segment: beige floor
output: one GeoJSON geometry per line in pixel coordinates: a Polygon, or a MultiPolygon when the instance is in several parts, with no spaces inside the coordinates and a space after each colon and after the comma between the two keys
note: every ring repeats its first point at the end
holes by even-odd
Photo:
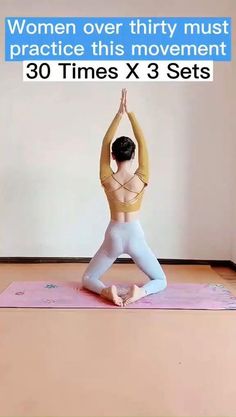
{"type": "MultiPolygon", "coordinates": [[[[0,309],[0,416],[42,416],[78,416],[139,416],[198,417],[219,416],[236,417],[236,311],[183,311],[145,310],[50,310],[28,309],[0,309]]],[[[46,280],[50,279],[73,280],[80,276],[86,264],[59,264],[13,265],[1,264],[0,269],[0,291],[14,280],[46,280]]],[[[236,294],[236,273],[227,268],[213,269],[207,266],[181,266],[163,265],[170,282],[208,282],[223,283],[236,294]]],[[[142,280],[145,276],[133,265],[123,265],[115,264],[106,277],[116,279],[125,276],[131,280],[138,277],[142,280]]]]}

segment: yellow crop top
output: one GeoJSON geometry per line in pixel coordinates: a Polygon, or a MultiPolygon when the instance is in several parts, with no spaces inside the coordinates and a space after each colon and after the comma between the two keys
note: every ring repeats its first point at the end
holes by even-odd
{"type": "Polygon", "coordinates": [[[148,153],[145,138],[133,112],[129,112],[128,116],[131,123],[134,134],[138,144],[138,167],[133,176],[137,175],[143,182],[143,189],[139,192],[135,192],[136,196],[127,202],[122,202],[113,195],[114,192],[121,188],[129,189],[125,186],[130,182],[132,178],[124,184],[120,184],[116,179],[110,165],[110,157],[111,153],[110,146],[120,122],[122,115],[117,113],[107,131],[103,139],[100,160],[100,179],[108,200],[111,213],[111,215],[118,212],[129,212],[136,211],[140,209],[145,187],[148,183],[149,179],[149,170],[148,153]],[[120,185],[116,190],[108,191],[104,183],[110,176],[120,185]]]}

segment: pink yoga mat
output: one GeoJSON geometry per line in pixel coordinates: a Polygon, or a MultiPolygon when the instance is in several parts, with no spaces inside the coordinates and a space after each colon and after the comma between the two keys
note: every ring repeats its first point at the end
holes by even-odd
{"type": "MultiPolygon", "coordinates": [[[[74,282],[42,281],[17,281],[10,284],[0,295],[0,307],[43,308],[95,308],[100,309],[119,308],[98,296],[79,287],[78,283],[74,282]]],[[[236,299],[229,290],[220,284],[169,284],[165,290],[157,294],[151,295],[144,298],[135,303],[131,304],[124,308],[133,309],[169,309],[224,310],[232,310],[236,309],[236,299]]],[[[124,289],[125,285],[119,285],[124,289]]]]}

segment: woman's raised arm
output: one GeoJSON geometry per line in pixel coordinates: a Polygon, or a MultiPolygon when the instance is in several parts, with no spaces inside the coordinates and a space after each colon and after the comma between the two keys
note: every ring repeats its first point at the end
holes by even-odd
{"type": "Polygon", "coordinates": [[[147,147],[145,138],[141,128],[133,112],[128,112],[127,108],[126,93],[125,96],[125,112],[126,110],[128,116],[131,123],[134,134],[135,137],[138,143],[138,165],[139,165],[136,171],[136,173],[145,184],[148,184],[149,180],[149,159],[147,147]]]}
{"type": "Polygon", "coordinates": [[[122,95],[120,104],[119,109],[117,113],[111,123],[104,137],[102,144],[100,159],[100,178],[101,182],[102,182],[112,174],[112,171],[110,165],[110,153],[111,155],[110,145],[117,129],[119,125],[121,119],[125,111],[124,103],[125,95],[125,89],[122,90],[122,95]]]}

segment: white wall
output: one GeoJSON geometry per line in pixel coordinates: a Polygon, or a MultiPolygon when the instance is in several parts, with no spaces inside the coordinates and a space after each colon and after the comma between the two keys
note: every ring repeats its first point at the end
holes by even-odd
{"type": "MultiPolygon", "coordinates": [[[[235,60],[236,48],[236,44],[234,40],[232,47],[233,61],[231,66],[232,76],[231,102],[231,118],[232,124],[231,122],[232,142],[232,179],[233,177],[232,186],[232,195],[234,200],[233,202],[232,225],[232,234],[231,232],[232,240],[232,244],[231,259],[236,265],[236,133],[236,120],[235,116],[236,100],[236,67],[235,60]]],[[[235,3],[233,8],[232,6],[232,11],[231,15],[234,22],[236,18],[236,7],[235,3]]]]}
{"type": "MultiPolygon", "coordinates": [[[[233,177],[234,179],[233,184],[232,193],[234,200],[232,218],[232,234],[231,232],[232,240],[232,244],[231,259],[236,265],[236,144],[235,135],[233,138],[234,143],[233,144],[234,147],[233,152],[233,177]]],[[[236,121],[234,118],[234,133],[236,130],[236,121]]],[[[232,114],[235,108],[232,107],[232,114]]],[[[235,85],[236,87],[236,82],[235,85]]]]}
{"type": "MultiPolygon", "coordinates": [[[[235,200],[234,212],[234,216],[233,231],[232,248],[232,258],[231,256],[232,261],[236,264],[236,202],[235,200]]],[[[235,176],[236,178],[236,175],[235,176]]]]}
{"type": "MultiPolygon", "coordinates": [[[[15,63],[1,63],[0,92],[0,191],[1,195],[0,218],[0,256],[92,256],[102,241],[109,217],[108,207],[98,179],[98,160],[102,137],[117,108],[120,88],[127,87],[129,91],[130,107],[135,111],[146,134],[151,158],[151,182],[144,201],[141,219],[148,240],[156,255],[161,258],[229,259],[236,254],[232,250],[233,189],[235,181],[232,171],[232,158],[233,146],[230,109],[232,105],[232,85],[233,79],[232,64],[215,64],[215,83],[185,83],[127,84],[39,83],[26,84],[22,82],[22,65],[15,63]]],[[[51,0],[36,2],[29,0],[0,0],[1,17],[10,16],[138,16],[231,15],[233,1],[199,1],[195,4],[186,0],[177,2],[156,0],[138,1],[127,0],[113,1],[51,0]]],[[[131,134],[130,126],[125,120],[117,134],[131,134]]],[[[1,37],[3,37],[3,25],[1,25],[1,37]]]]}
{"type": "MultiPolygon", "coordinates": [[[[234,182],[232,190],[232,195],[234,199],[233,205],[232,220],[232,234],[231,232],[232,240],[232,246],[231,255],[230,259],[236,264],[236,141],[234,136],[234,140],[233,163],[233,174],[234,182]]],[[[234,120],[235,131],[236,131],[236,124],[234,120]]]]}
{"type": "MultiPolygon", "coordinates": [[[[234,199],[233,211],[232,222],[232,253],[231,257],[232,261],[236,264],[236,136],[235,138],[236,126],[235,110],[236,102],[235,97],[236,91],[236,87],[235,74],[234,76],[234,82],[232,90],[232,111],[231,109],[232,117],[232,144],[233,148],[232,157],[232,164],[233,180],[232,195],[234,199]]],[[[236,74],[235,69],[236,69],[235,62],[234,64],[233,73],[236,74]]],[[[235,44],[234,51],[234,55],[235,57],[236,50],[236,46],[235,44]]],[[[236,12],[235,14],[235,19],[236,17],[236,12]]]]}

